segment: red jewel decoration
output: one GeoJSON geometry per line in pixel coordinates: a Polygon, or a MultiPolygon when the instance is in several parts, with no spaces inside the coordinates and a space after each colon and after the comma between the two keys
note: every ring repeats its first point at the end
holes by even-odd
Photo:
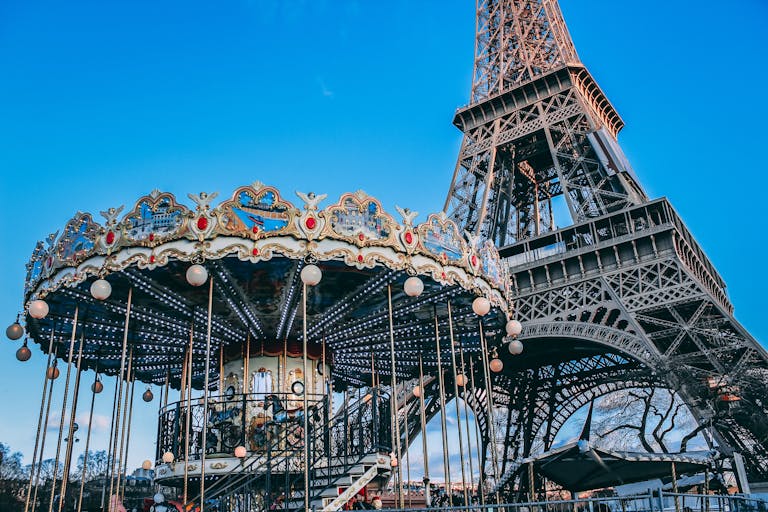
{"type": "Polygon", "coordinates": [[[362,254],[361,256],[361,254],[357,256],[357,261],[361,263],[362,263],[364,259],[362,254]]]}
{"type": "Polygon", "coordinates": [[[203,231],[208,227],[208,222],[207,218],[200,216],[197,221],[197,226],[198,230],[203,231]]]}
{"type": "Polygon", "coordinates": [[[310,230],[313,230],[316,226],[316,221],[314,217],[308,217],[305,222],[306,227],[310,230]]]}
{"type": "Polygon", "coordinates": [[[151,255],[149,259],[150,263],[154,263],[155,261],[155,256],[153,255],[151,255]]]}
{"type": "Polygon", "coordinates": [[[442,279],[446,279],[446,277],[447,277],[445,272],[441,272],[443,273],[441,275],[442,279]]]}
{"type": "Polygon", "coordinates": [[[405,240],[405,242],[409,245],[413,243],[413,236],[411,232],[406,232],[404,236],[405,240]]]}
{"type": "Polygon", "coordinates": [[[472,255],[471,258],[471,262],[473,266],[477,266],[477,259],[476,255],[472,255]]]}
{"type": "Polygon", "coordinates": [[[258,248],[255,248],[255,246],[252,250],[252,254],[255,256],[256,256],[260,253],[259,252],[258,248]]]}
{"type": "Polygon", "coordinates": [[[363,233],[359,233],[358,238],[361,242],[365,240],[365,237],[363,233]]]}
{"type": "Polygon", "coordinates": [[[155,236],[154,233],[150,233],[149,236],[149,242],[154,241],[155,236]]]}
{"type": "Polygon", "coordinates": [[[255,225],[252,227],[252,231],[254,234],[258,233],[259,229],[257,225],[255,225]]]}
{"type": "Polygon", "coordinates": [[[109,231],[106,235],[106,242],[108,245],[112,245],[114,243],[115,239],[115,234],[113,231],[109,231]]]}

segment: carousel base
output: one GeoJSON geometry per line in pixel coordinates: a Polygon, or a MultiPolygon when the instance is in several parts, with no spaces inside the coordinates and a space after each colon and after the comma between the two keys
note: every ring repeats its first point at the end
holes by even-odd
{"type": "MultiPolygon", "coordinates": [[[[676,493],[659,490],[632,495],[589,496],[567,499],[568,491],[549,491],[545,495],[537,493],[537,499],[517,501],[498,501],[496,496],[490,495],[481,500],[476,496],[470,496],[470,505],[464,505],[463,492],[455,489],[450,502],[443,488],[431,491],[430,505],[426,506],[424,491],[403,491],[402,501],[396,493],[389,491],[384,493],[374,492],[382,501],[384,510],[394,512],[415,510],[449,512],[571,512],[575,511],[602,512],[680,512],[688,510],[703,512],[759,511],[768,509],[768,502],[763,495],[732,495],[688,493],[676,493]],[[397,506],[402,502],[404,506],[397,506]]],[[[304,508],[303,496],[293,496],[283,503],[267,506],[262,496],[255,494],[231,495],[207,502],[206,510],[215,510],[219,512],[260,512],[268,510],[303,512],[304,508]]],[[[314,512],[340,510],[353,495],[328,497],[310,502],[310,509],[314,512]]],[[[182,512],[181,508],[171,509],[182,512]]]]}

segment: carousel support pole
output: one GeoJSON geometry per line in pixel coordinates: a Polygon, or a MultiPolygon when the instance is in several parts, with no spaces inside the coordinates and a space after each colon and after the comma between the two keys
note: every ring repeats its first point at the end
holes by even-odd
{"type": "Polygon", "coordinates": [[[242,388],[245,395],[249,395],[250,391],[249,364],[250,362],[250,344],[251,346],[250,337],[250,330],[247,336],[247,340],[245,350],[246,355],[243,368],[244,372],[243,384],[242,388]]]}
{"type": "MultiPolygon", "coordinates": [[[[454,336],[452,317],[452,308],[450,300],[447,303],[448,314],[449,336],[451,344],[451,358],[454,386],[454,399],[456,412],[457,432],[458,436],[460,460],[462,484],[462,488],[464,500],[464,506],[469,505],[469,498],[466,486],[467,481],[465,471],[464,448],[463,438],[461,424],[461,416],[459,400],[458,380],[458,376],[456,360],[456,344],[454,336]]],[[[466,378],[463,386],[466,387],[466,378]]]]}
{"type": "Polygon", "coordinates": [[[110,483],[109,502],[111,506],[114,486],[115,455],[117,451],[118,428],[120,423],[120,409],[121,405],[123,381],[125,377],[125,368],[130,316],[132,303],[132,288],[129,288],[126,307],[126,311],[123,334],[120,369],[118,376],[117,407],[115,415],[114,435],[112,441],[112,453],[113,455],[110,466],[110,483]]]}
{"type": "Polygon", "coordinates": [[[186,397],[186,388],[187,376],[186,378],[187,370],[188,354],[188,350],[186,347],[183,352],[183,357],[181,370],[181,374],[179,384],[179,402],[183,402],[186,397]]]}
{"type": "MultiPolygon", "coordinates": [[[[39,447],[42,454],[42,449],[39,445],[41,437],[42,424],[45,407],[48,387],[47,370],[51,363],[53,355],[52,353],[54,336],[55,326],[52,326],[48,350],[48,357],[46,365],[46,371],[44,372],[43,387],[41,395],[41,403],[33,453],[32,462],[30,469],[30,475],[25,498],[25,505],[24,512],[28,512],[29,508],[30,500],[35,472],[37,468],[36,461],[39,447]]],[[[53,379],[50,380],[52,385],[53,379]]]]}
{"type": "Polygon", "coordinates": [[[219,397],[223,396],[224,392],[224,345],[222,341],[219,348],[219,372],[218,391],[219,397]]]}
{"type": "Polygon", "coordinates": [[[428,450],[426,435],[426,422],[424,396],[425,391],[424,384],[423,367],[422,354],[420,351],[418,360],[419,368],[419,386],[420,390],[419,397],[419,405],[420,413],[422,445],[424,469],[423,481],[425,490],[425,505],[427,509],[431,507],[430,479],[429,475],[428,450]]]}
{"type": "MultiPolygon", "coordinates": [[[[40,469],[42,464],[46,438],[47,428],[44,428],[43,431],[40,451],[38,457],[38,468],[34,484],[32,502],[30,508],[33,511],[37,510],[37,503],[38,489],[40,481],[40,469]]],[[[54,379],[50,379],[45,417],[43,424],[47,426],[49,418],[52,399],[53,386],[55,381],[54,379]]],[[[54,357],[53,362],[55,365],[56,361],[54,357]]],[[[47,375],[47,368],[46,373],[47,375]]]]}
{"type": "MultiPolygon", "coordinates": [[[[40,480],[40,471],[43,460],[43,453],[45,446],[47,430],[48,430],[46,426],[43,430],[40,451],[38,457],[38,461],[37,465],[38,467],[33,490],[32,502],[29,508],[33,511],[37,510],[37,499],[40,480]]],[[[43,425],[48,425],[53,395],[52,395],[55,379],[50,379],[46,409],[43,425]]],[[[55,366],[56,360],[54,355],[53,363],[55,366]]],[[[46,376],[48,370],[46,368],[46,376]]]]}
{"type": "Polygon", "coordinates": [[[410,467],[409,447],[410,447],[409,431],[408,416],[408,408],[405,404],[404,427],[405,431],[404,435],[406,448],[405,449],[406,471],[406,481],[408,501],[408,507],[412,508],[411,478],[410,467]]]}
{"type": "Polygon", "coordinates": [[[193,319],[190,328],[190,341],[187,356],[186,366],[187,366],[185,389],[187,395],[185,398],[186,402],[185,425],[184,454],[184,460],[185,464],[184,468],[183,489],[183,503],[186,505],[188,501],[188,477],[189,455],[189,442],[191,422],[191,390],[193,354],[194,321],[193,319]]]}
{"type": "Polygon", "coordinates": [[[164,391],[162,394],[162,398],[159,402],[162,406],[163,409],[167,407],[169,391],[170,391],[170,365],[166,372],[166,376],[164,386],[164,391]]]}
{"type": "MultiPolygon", "coordinates": [[[[467,382],[465,373],[465,383],[463,391],[462,400],[464,412],[464,421],[466,432],[468,464],[469,470],[470,489],[473,493],[475,489],[474,478],[474,470],[472,456],[472,445],[470,433],[470,426],[468,410],[469,408],[466,398],[468,394],[468,384],[471,384],[473,392],[474,390],[474,382],[467,382]]],[[[459,343],[460,364],[463,372],[466,370],[463,350],[463,345],[459,343]]]]}
{"type": "Polygon", "coordinates": [[[112,405],[112,410],[110,424],[110,435],[107,447],[107,472],[104,479],[102,487],[101,500],[100,508],[103,510],[105,506],[105,500],[107,489],[107,477],[111,478],[110,468],[114,454],[112,451],[113,440],[113,436],[115,428],[115,420],[118,398],[118,390],[119,388],[118,383],[120,376],[116,375],[115,385],[114,389],[112,405]]]}
{"type": "Polygon", "coordinates": [[[88,460],[93,418],[96,393],[95,390],[95,385],[98,380],[99,361],[98,360],[94,369],[95,373],[94,383],[92,387],[92,394],[88,422],[88,427],[84,451],[83,469],[81,473],[80,490],[79,488],[78,499],[77,512],[81,512],[82,508],[82,503],[85,481],[86,472],[88,465],[88,460]]]}
{"type": "MultiPolygon", "coordinates": [[[[489,439],[489,450],[491,455],[494,478],[494,485],[498,484],[499,478],[499,474],[497,454],[494,409],[492,389],[492,383],[490,375],[490,370],[488,358],[488,349],[483,330],[482,319],[479,319],[479,330],[481,345],[481,353],[486,386],[486,395],[488,411],[489,439]]],[[[497,504],[500,504],[500,496],[497,486],[496,495],[497,504]]]]}
{"type": "MultiPolygon", "coordinates": [[[[326,464],[330,464],[330,457],[331,435],[333,412],[333,397],[328,385],[326,358],[326,344],[325,333],[323,333],[322,344],[322,386],[323,394],[326,406],[324,416],[324,422],[326,426],[323,438],[323,449],[327,457],[325,456],[326,464]]],[[[328,478],[330,482],[330,472],[328,478]]]]}
{"type": "MultiPolygon", "coordinates": [[[[478,423],[476,415],[475,416],[474,426],[475,438],[475,444],[478,467],[478,485],[477,492],[481,505],[485,505],[484,486],[484,468],[482,463],[481,448],[481,435],[480,435],[478,423]]],[[[474,368],[474,360],[470,358],[469,364],[470,372],[470,382],[473,393],[477,389],[475,385],[474,368]]]]}
{"type": "Polygon", "coordinates": [[[74,442],[74,432],[73,432],[78,403],[81,374],[81,369],[82,353],[85,333],[83,328],[81,332],[81,339],[79,344],[76,368],[76,372],[72,403],[70,411],[70,415],[68,431],[67,443],[65,451],[65,457],[64,472],[62,480],[60,494],[58,510],[61,512],[63,508],[69,479],[69,470],[71,462],[73,444],[74,442]]]}
{"type": "Polygon", "coordinates": [[[133,347],[129,350],[128,364],[125,376],[125,391],[123,400],[122,423],[120,430],[120,442],[117,463],[117,468],[116,481],[114,491],[115,494],[110,494],[110,500],[115,495],[119,499],[121,491],[121,484],[123,484],[123,474],[122,467],[124,462],[125,456],[126,425],[128,417],[129,401],[131,386],[132,363],[133,357],[133,347]]]}
{"type": "MultiPolygon", "coordinates": [[[[207,421],[209,408],[208,407],[208,393],[210,366],[211,334],[212,320],[213,278],[209,277],[209,286],[207,320],[206,343],[205,370],[204,376],[203,395],[203,423],[201,455],[200,501],[200,512],[204,512],[205,502],[205,468],[207,445],[207,421]]],[[[242,426],[245,430],[245,421],[242,426]]]]}
{"type": "Polygon", "coordinates": [[[303,444],[304,484],[304,511],[309,512],[309,494],[310,490],[309,483],[309,449],[308,426],[308,403],[307,396],[308,392],[307,383],[307,346],[308,342],[307,337],[307,284],[303,283],[302,303],[303,327],[303,368],[304,388],[302,396],[303,402],[303,432],[304,440],[303,444]]]}
{"type": "Polygon", "coordinates": [[[395,358],[395,350],[394,333],[391,285],[387,285],[388,299],[388,309],[389,325],[390,345],[391,379],[392,393],[393,413],[395,429],[394,431],[395,437],[395,451],[398,463],[397,467],[398,485],[398,499],[400,509],[404,508],[403,488],[402,477],[400,434],[399,413],[397,394],[397,384],[395,358]]]}
{"type": "Polygon", "coordinates": [[[449,506],[453,506],[452,490],[449,460],[447,449],[447,429],[445,408],[446,404],[445,397],[445,387],[440,346],[439,319],[435,308],[434,316],[435,322],[435,332],[438,380],[441,422],[442,446],[443,454],[444,479],[446,486],[446,490],[448,498],[449,506]]]}
{"type": "Polygon", "coordinates": [[[73,318],[72,331],[68,356],[67,369],[67,373],[65,383],[62,406],[60,416],[59,428],[57,446],[54,466],[53,483],[51,487],[49,502],[48,512],[52,512],[56,488],[56,482],[60,460],[63,431],[68,394],[69,384],[71,374],[72,362],[76,337],[76,332],[78,324],[78,315],[79,309],[76,305],[73,318]]]}
{"type": "Polygon", "coordinates": [[[333,406],[332,393],[329,386],[328,372],[326,350],[326,344],[325,333],[322,340],[322,380],[323,392],[328,398],[328,414],[329,418],[333,418],[333,406]]]}
{"type": "MultiPolygon", "coordinates": [[[[127,461],[129,450],[131,436],[133,407],[135,394],[135,382],[136,384],[135,367],[130,374],[131,381],[130,394],[130,400],[128,410],[127,432],[126,434],[125,449],[123,459],[123,474],[127,475],[127,461]]],[[[125,489],[125,483],[120,490],[121,501],[124,501],[125,489]]]]}

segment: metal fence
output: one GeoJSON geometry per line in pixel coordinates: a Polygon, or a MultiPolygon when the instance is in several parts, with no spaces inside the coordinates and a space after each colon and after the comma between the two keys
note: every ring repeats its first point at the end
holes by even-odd
{"type": "MultiPolygon", "coordinates": [[[[658,492],[650,494],[621,497],[602,497],[567,500],[555,500],[499,504],[493,504],[453,507],[434,507],[420,510],[440,512],[450,511],[461,512],[768,512],[768,502],[760,498],[747,496],[713,495],[658,492]]],[[[405,511],[414,509],[384,509],[390,512],[405,511]]]]}

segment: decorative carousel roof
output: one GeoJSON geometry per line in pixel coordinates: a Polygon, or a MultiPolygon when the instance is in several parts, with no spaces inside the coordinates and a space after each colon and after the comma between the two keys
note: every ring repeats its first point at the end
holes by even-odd
{"type": "MultiPolygon", "coordinates": [[[[75,339],[83,338],[83,365],[113,375],[119,367],[128,292],[133,293],[127,342],[133,350],[136,377],[146,382],[178,381],[184,352],[191,338],[196,361],[204,358],[209,287],[192,287],[184,275],[193,262],[205,266],[213,281],[212,347],[234,358],[246,342],[251,342],[251,353],[301,352],[301,269],[310,261],[323,269],[322,283],[308,289],[307,334],[310,350],[318,358],[324,342],[340,377],[355,382],[381,358],[380,372],[386,375],[389,347],[388,285],[392,290],[394,336],[398,354],[398,374],[410,375],[420,352],[430,365],[435,333],[434,315],[438,316],[441,339],[448,337],[447,303],[451,301],[456,342],[473,351],[478,347],[477,321],[470,304],[478,295],[489,299],[493,311],[482,320],[489,338],[500,337],[510,311],[508,274],[493,244],[462,235],[458,227],[441,213],[429,215],[424,223],[413,224],[417,213],[398,208],[402,220],[399,224],[376,200],[362,192],[343,194],[336,203],[321,209],[325,195],[297,193],[304,205],[300,209],[284,199],[276,189],[258,183],[236,189],[231,198],[213,206],[217,193],[189,195],[195,209],[179,204],[173,194],[156,191],[139,199],[122,218],[123,206],[101,212],[106,222],[97,224],[90,213],[77,213],[62,231],[37,244],[28,266],[24,300],[45,299],[51,311],[43,320],[25,316],[29,333],[45,350],[52,335],[58,357],[67,357],[76,307],[79,315],[75,339]],[[100,277],[109,281],[113,291],[107,300],[98,300],[88,292],[92,281],[100,277]],[[417,298],[406,296],[402,284],[411,274],[422,277],[425,291],[417,298]]],[[[199,381],[202,365],[194,370],[199,381]]]]}

